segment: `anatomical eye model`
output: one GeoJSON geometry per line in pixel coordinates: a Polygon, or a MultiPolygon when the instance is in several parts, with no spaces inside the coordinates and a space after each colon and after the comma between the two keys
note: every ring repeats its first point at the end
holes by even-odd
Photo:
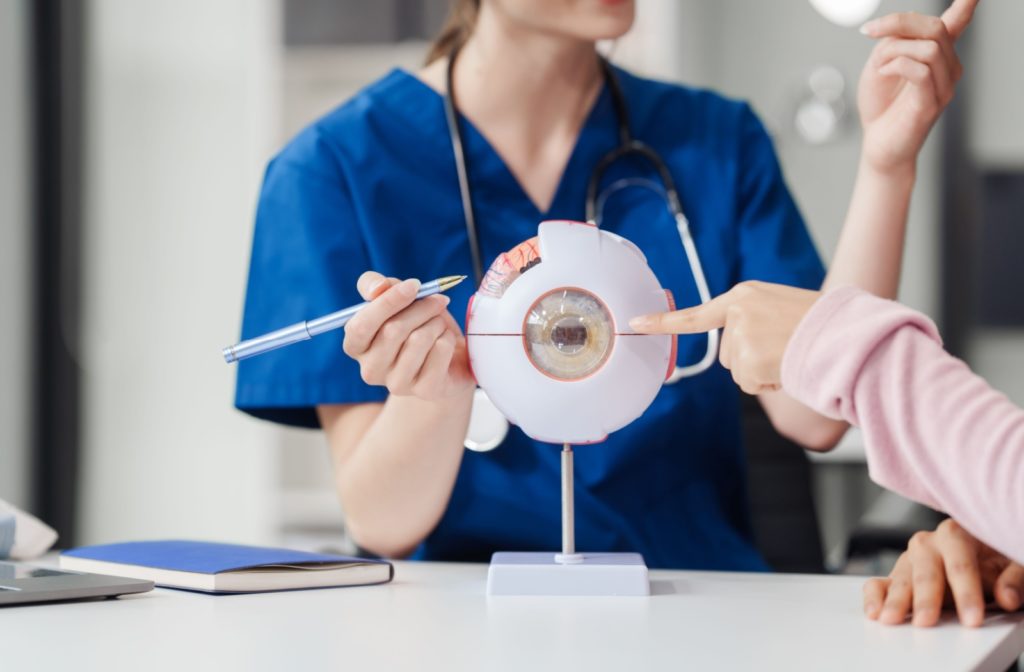
{"type": "Polygon", "coordinates": [[[467,334],[470,359],[477,381],[500,411],[532,438],[553,443],[595,443],[638,417],[646,410],[675,364],[675,338],[668,335],[637,335],[627,326],[630,317],[673,309],[671,296],[663,290],[639,249],[626,239],[584,223],[550,220],[539,225],[538,236],[497,257],[468,307],[467,334]]]}
{"type": "Polygon", "coordinates": [[[675,336],[635,334],[627,325],[632,316],[674,309],[671,294],[662,289],[641,251],[626,239],[588,224],[564,221],[541,222],[536,237],[497,257],[467,308],[466,332],[471,366],[478,383],[496,409],[529,436],[541,441],[562,444],[562,553],[494,553],[488,575],[488,594],[568,594],[649,595],[647,569],[641,556],[634,553],[578,553],[575,548],[572,444],[598,443],[642,414],[654,399],[665,380],[675,371],[676,345],[675,336]]]}

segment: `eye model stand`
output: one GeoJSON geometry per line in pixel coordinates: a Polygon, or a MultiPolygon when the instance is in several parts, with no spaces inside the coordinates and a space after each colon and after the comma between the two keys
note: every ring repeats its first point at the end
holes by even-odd
{"type": "Polygon", "coordinates": [[[647,568],[641,555],[636,553],[577,553],[575,547],[573,468],[573,449],[567,442],[561,453],[562,489],[562,553],[528,552],[498,552],[493,555],[488,572],[487,595],[610,596],[646,596],[650,594],[647,568]]]}

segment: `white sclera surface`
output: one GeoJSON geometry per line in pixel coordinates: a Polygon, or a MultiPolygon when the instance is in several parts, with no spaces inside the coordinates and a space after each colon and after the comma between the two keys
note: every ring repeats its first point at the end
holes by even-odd
{"type": "Polygon", "coordinates": [[[638,247],[621,237],[582,223],[555,221],[541,223],[538,236],[542,262],[519,277],[500,299],[481,294],[475,296],[467,325],[469,354],[477,381],[502,413],[531,437],[547,442],[580,444],[597,442],[641,415],[655,398],[668,372],[672,337],[634,335],[627,322],[633,316],[670,309],[667,297],[638,247]],[[524,318],[537,298],[560,287],[580,288],[600,298],[615,321],[616,335],[611,354],[600,369],[580,381],[560,381],[543,374],[529,361],[524,348],[522,334],[524,318]]]}

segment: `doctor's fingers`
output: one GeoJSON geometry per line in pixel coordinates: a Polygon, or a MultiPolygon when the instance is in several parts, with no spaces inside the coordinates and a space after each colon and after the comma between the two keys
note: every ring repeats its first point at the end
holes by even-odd
{"type": "Polygon", "coordinates": [[[1024,566],[1011,562],[1001,573],[995,583],[993,590],[995,598],[1000,607],[1009,612],[1013,612],[1024,606],[1024,566]]]}
{"type": "Polygon", "coordinates": [[[872,38],[896,37],[951,42],[955,41],[954,35],[950,31],[946,23],[939,17],[913,12],[903,12],[890,14],[868,22],[861,29],[864,34],[872,38]]]}
{"type": "Polygon", "coordinates": [[[419,286],[417,281],[405,281],[387,290],[361,310],[345,325],[344,351],[350,356],[357,358],[383,341],[387,341],[395,338],[402,339],[413,329],[435,315],[447,305],[449,298],[444,295],[433,295],[417,302],[416,295],[419,286]]]}
{"type": "Polygon", "coordinates": [[[457,340],[456,334],[446,328],[444,333],[435,341],[426,358],[413,384],[413,394],[424,399],[436,399],[444,394],[448,382],[449,370],[455,353],[457,340]]]}
{"type": "Polygon", "coordinates": [[[888,77],[898,77],[905,81],[908,89],[912,94],[913,107],[925,116],[921,117],[929,126],[937,119],[945,104],[935,85],[930,68],[926,65],[907,57],[900,56],[878,69],[879,74],[888,77]]]}
{"type": "Polygon", "coordinates": [[[400,283],[399,279],[391,277],[386,277],[379,273],[374,271],[365,271],[357,280],[356,286],[358,291],[364,300],[371,301],[376,298],[386,290],[391,287],[400,283]]]}
{"type": "Polygon", "coordinates": [[[390,318],[409,306],[415,301],[420,285],[418,280],[410,279],[401,282],[385,290],[357,313],[345,326],[346,338],[344,348],[346,354],[356,357],[369,348],[382,325],[390,318]]]}
{"type": "Polygon", "coordinates": [[[951,6],[942,14],[941,18],[954,40],[959,38],[970,23],[980,0],[954,0],[951,6]]]}
{"type": "MultiPolygon", "coordinates": [[[[955,48],[955,39],[949,32],[945,23],[936,17],[912,13],[891,15],[880,19],[882,27],[877,30],[870,29],[871,23],[866,26],[869,37],[883,41],[908,40],[932,43],[949,67],[954,70],[959,63],[955,48]]],[[[878,53],[873,53],[871,59],[878,59],[878,53]]]]}
{"type": "Polygon", "coordinates": [[[406,340],[413,331],[432,319],[445,312],[449,300],[447,296],[435,295],[414,303],[387,320],[375,331],[368,346],[364,346],[357,338],[364,339],[360,332],[347,332],[343,346],[347,354],[359,361],[366,381],[372,384],[382,384],[382,378],[390,368],[406,340]]]}
{"type": "Polygon", "coordinates": [[[954,52],[953,62],[949,62],[937,42],[928,40],[906,39],[887,39],[878,46],[872,57],[880,73],[889,74],[886,67],[898,58],[906,58],[921,64],[927,67],[939,100],[944,106],[951,101],[955,93],[955,86],[962,74],[962,67],[954,52]]]}
{"type": "Polygon", "coordinates": [[[462,331],[458,323],[450,312],[446,310],[441,313],[441,317],[444,319],[448,329],[452,332],[455,337],[456,343],[464,339],[462,331]]]}
{"type": "Polygon", "coordinates": [[[437,341],[447,330],[444,320],[440,316],[436,316],[431,319],[411,332],[404,341],[400,351],[385,376],[385,383],[390,393],[398,395],[410,395],[414,393],[413,385],[431,350],[437,341]]]}

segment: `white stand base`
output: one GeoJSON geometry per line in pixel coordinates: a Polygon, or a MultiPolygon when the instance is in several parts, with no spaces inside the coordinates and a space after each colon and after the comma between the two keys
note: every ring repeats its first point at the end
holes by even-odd
{"type": "Polygon", "coordinates": [[[488,572],[487,595],[612,596],[648,596],[650,592],[647,568],[641,555],[634,553],[575,553],[572,562],[556,562],[557,553],[533,552],[498,552],[493,555],[488,572]]]}

